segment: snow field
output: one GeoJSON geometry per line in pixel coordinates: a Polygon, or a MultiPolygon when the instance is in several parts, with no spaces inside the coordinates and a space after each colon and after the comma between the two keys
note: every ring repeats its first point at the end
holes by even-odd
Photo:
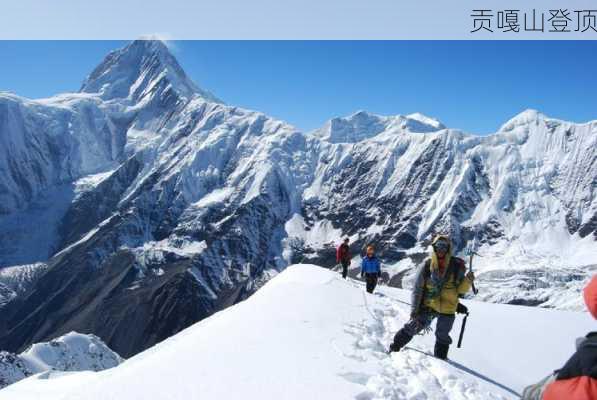
{"type": "MultiPolygon", "coordinates": [[[[406,350],[388,356],[385,351],[394,334],[409,317],[408,291],[381,286],[374,295],[366,294],[359,282],[341,279],[339,274],[316,266],[299,264],[290,267],[275,277],[249,299],[200,322],[114,368],[96,373],[81,373],[53,376],[34,376],[0,391],[0,400],[70,400],[79,399],[94,400],[163,398],[173,400],[195,398],[220,399],[344,399],[370,400],[393,399],[514,399],[523,387],[538,380],[563,364],[573,351],[574,339],[595,327],[588,313],[569,312],[466,301],[471,312],[461,350],[451,346],[448,363],[427,355],[433,349],[433,334],[415,337],[406,350]]],[[[457,338],[461,321],[459,316],[452,332],[453,339],[457,338]]]]}

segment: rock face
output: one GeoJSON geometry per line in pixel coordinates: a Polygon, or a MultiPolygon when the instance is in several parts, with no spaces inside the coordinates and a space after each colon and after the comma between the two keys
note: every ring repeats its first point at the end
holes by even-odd
{"type": "Polygon", "coordinates": [[[0,352],[0,389],[34,374],[46,371],[99,371],[114,367],[120,364],[123,360],[120,356],[111,350],[97,337],[93,335],[83,335],[75,332],[71,332],[63,336],[46,343],[38,343],[31,346],[24,352],[18,355],[7,352],[0,352]]]}
{"type": "MultiPolygon", "coordinates": [[[[446,128],[438,121],[420,114],[384,117],[362,111],[348,117],[332,119],[319,130],[306,134],[263,114],[229,106],[192,83],[165,46],[160,41],[137,41],[112,53],[86,79],[80,92],[34,101],[0,92],[0,257],[0,347],[14,352],[73,330],[97,335],[116,351],[127,358],[209,315],[247,297],[291,262],[307,261],[333,267],[334,247],[341,236],[351,236],[354,255],[367,243],[374,242],[384,262],[386,283],[409,287],[413,266],[425,258],[427,242],[434,232],[450,232],[459,252],[475,237],[482,258],[474,260],[486,300],[558,306],[553,298],[574,298],[592,269],[584,266],[596,264],[594,248],[597,231],[597,123],[575,124],[548,118],[535,111],[526,111],[509,121],[496,134],[482,138],[446,128]],[[545,269],[579,283],[558,286],[552,291],[537,291],[546,279],[536,271],[545,269]],[[515,273],[521,283],[502,292],[493,283],[515,273]],[[17,286],[8,269],[26,285],[17,286]],[[21,265],[35,265],[27,276],[21,265]]],[[[567,301],[565,307],[578,308],[580,303],[567,301]]]]}

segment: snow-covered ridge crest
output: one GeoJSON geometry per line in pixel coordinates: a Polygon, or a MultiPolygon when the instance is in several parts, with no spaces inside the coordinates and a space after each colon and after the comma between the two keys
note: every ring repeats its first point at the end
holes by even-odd
{"type": "Polygon", "coordinates": [[[533,109],[526,109],[513,117],[504,124],[502,126],[497,132],[503,132],[510,131],[515,128],[519,126],[534,124],[538,123],[540,121],[544,121],[548,119],[545,115],[537,110],[533,109]]]}
{"type": "Polygon", "coordinates": [[[360,110],[346,117],[336,117],[326,122],[323,127],[312,132],[311,135],[327,142],[334,143],[354,143],[369,139],[384,132],[387,132],[394,135],[406,132],[417,133],[425,133],[438,131],[446,128],[443,124],[436,119],[417,113],[407,115],[383,116],[360,110]]]}
{"type": "MultiPolygon", "coordinates": [[[[387,355],[386,350],[395,333],[409,318],[409,291],[380,286],[375,294],[367,294],[359,281],[342,279],[338,274],[314,265],[300,264],[291,266],[271,280],[255,295],[192,326],[114,368],[97,373],[80,372],[43,379],[36,375],[0,391],[0,400],[33,400],[43,396],[44,400],[162,399],[185,400],[190,398],[288,400],[321,399],[335,400],[356,399],[399,399],[428,398],[438,400],[468,399],[473,400],[516,400],[523,387],[538,380],[565,362],[572,350],[574,340],[594,327],[594,322],[588,314],[490,304],[473,301],[465,302],[471,311],[462,348],[451,347],[448,361],[441,361],[430,355],[435,341],[435,335],[417,336],[401,352],[387,355]],[[538,325],[543,328],[540,338],[536,332],[538,325]],[[508,329],[492,329],[495,325],[508,329]]],[[[452,335],[456,335],[462,317],[458,315],[452,335]]]]}
{"type": "Polygon", "coordinates": [[[505,123],[498,129],[497,134],[505,134],[518,128],[524,129],[542,126],[546,126],[552,130],[562,125],[570,127],[577,126],[588,126],[597,124],[597,120],[592,120],[584,122],[575,123],[556,118],[551,117],[535,109],[526,109],[513,117],[505,123]]]}

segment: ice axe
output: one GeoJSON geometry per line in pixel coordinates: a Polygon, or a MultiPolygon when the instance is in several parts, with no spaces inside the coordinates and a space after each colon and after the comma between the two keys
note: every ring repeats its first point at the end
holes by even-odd
{"type": "MultiPolygon", "coordinates": [[[[469,257],[469,272],[473,272],[473,259],[474,255],[479,255],[476,251],[476,237],[474,237],[472,241],[468,245],[467,243],[466,253],[469,257]]],[[[472,282],[472,288],[474,295],[478,294],[478,290],[476,287],[474,282],[472,282]]],[[[465,316],[465,320],[466,322],[466,318],[465,316]]]]}
{"type": "Polygon", "coordinates": [[[468,308],[462,304],[460,302],[457,307],[457,313],[461,314],[465,314],[463,321],[462,321],[457,348],[461,348],[461,346],[465,329],[468,316],[469,316],[468,308]]]}

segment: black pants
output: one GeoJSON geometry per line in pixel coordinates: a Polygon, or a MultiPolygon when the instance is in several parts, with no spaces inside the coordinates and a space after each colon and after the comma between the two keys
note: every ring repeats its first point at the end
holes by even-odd
{"type": "Polygon", "coordinates": [[[342,276],[345,280],[347,277],[348,271],[348,267],[350,264],[350,262],[348,261],[342,261],[342,276]]]}
{"type": "Polygon", "coordinates": [[[446,345],[451,345],[452,340],[449,334],[452,329],[455,319],[455,314],[442,314],[430,311],[426,312],[422,312],[415,318],[406,323],[402,329],[410,336],[414,336],[430,326],[433,320],[437,319],[435,332],[436,342],[446,345]]]}
{"type": "Polygon", "coordinates": [[[374,290],[377,284],[378,278],[378,273],[366,273],[365,275],[366,285],[366,289],[368,293],[373,293],[374,290]]]}

